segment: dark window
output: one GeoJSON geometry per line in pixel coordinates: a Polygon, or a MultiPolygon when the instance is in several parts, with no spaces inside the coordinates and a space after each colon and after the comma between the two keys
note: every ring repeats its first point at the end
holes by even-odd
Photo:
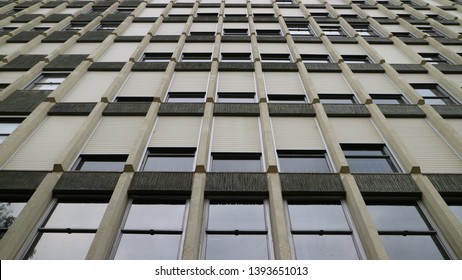
{"type": "Polygon", "coordinates": [[[95,30],[101,30],[114,31],[116,28],[117,30],[118,24],[112,24],[104,23],[106,24],[102,24],[98,26],[95,30]]]}
{"type": "Polygon", "coordinates": [[[13,223],[20,213],[25,206],[27,202],[14,202],[10,201],[6,202],[2,199],[2,202],[0,202],[0,239],[1,239],[8,229],[13,223]]]}
{"type": "Polygon", "coordinates": [[[170,61],[170,59],[172,55],[172,53],[144,53],[140,60],[140,61],[145,62],[153,62],[166,61],[170,61]]]}
{"type": "Polygon", "coordinates": [[[392,32],[393,35],[399,38],[414,38],[414,36],[409,32],[392,32]]]}
{"type": "Polygon", "coordinates": [[[154,98],[152,97],[139,97],[131,96],[129,97],[116,97],[115,102],[121,103],[122,102],[153,102],[154,98]]]}
{"type": "Polygon", "coordinates": [[[82,24],[72,23],[71,24],[64,28],[63,30],[66,31],[79,31],[83,29],[87,24],[86,23],[82,24]]]}
{"type": "Polygon", "coordinates": [[[243,260],[262,259],[269,259],[268,232],[269,227],[267,223],[265,206],[262,201],[238,202],[227,202],[213,201],[209,204],[207,213],[208,215],[206,229],[205,259],[223,260],[228,259],[234,260],[239,259],[243,260]]]}
{"type": "Polygon", "coordinates": [[[427,36],[435,38],[445,38],[446,36],[442,33],[434,28],[430,26],[418,26],[417,28],[421,31],[425,33],[426,33],[427,36]]]}
{"type": "Polygon", "coordinates": [[[332,62],[329,56],[330,55],[324,54],[300,54],[301,57],[303,62],[306,63],[330,63],[332,62]]]}
{"type": "Polygon", "coordinates": [[[307,103],[306,96],[302,94],[269,94],[267,95],[269,103],[270,102],[277,103],[307,103]]]}
{"type": "Polygon", "coordinates": [[[218,17],[219,13],[207,12],[198,12],[197,15],[197,17],[218,17]]]}
{"type": "Polygon", "coordinates": [[[262,62],[289,62],[291,61],[289,53],[285,54],[286,53],[269,53],[271,54],[266,53],[262,53],[260,54],[262,62]]]}
{"type": "Polygon", "coordinates": [[[24,119],[20,118],[0,118],[0,144],[19,126],[24,119]]]}
{"type": "Polygon", "coordinates": [[[142,171],[165,171],[188,172],[193,171],[193,167],[195,156],[196,148],[149,148],[147,154],[146,158],[143,164],[142,171]]]}
{"type": "Polygon", "coordinates": [[[213,172],[263,172],[262,168],[261,155],[260,153],[212,153],[211,166],[210,170],[213,172]]]}
{"type": "Polygon", "coordinates": [[[249,53],[221,53],[221,61],[225,62],[230,61],[230,62],[241,61],[251,61],[251,54],[249,53]]]}
{"type": "Polygon", "coordinates": [[[453,98],[440,86],[437,84],[411,84],[411,85],[417,93],[421,95],[425,101],[426,104],[435,105],[457,104],[453,98]]]}
{"type": "Polygon", "coordinates": [[[281,35],[281,31],[278,29],[257,29],[256,32],[258,36],[279,36],[281,35]]]}
{"type": "Polygon", "coordinates": [[[75,164],[73,170],[84,171],[123,171],[125,163],[128,157],[127,155],[81,155],[78,160],[75,164]]]}
{"type": "Polygon", "coordinates": [[[184,228],[184,222],[186,210],[185,202],[162,202],[156,203],[141,201],[135,201],[130,205],[127,217],[121,231],[121,238],[115,254],[114,259],[123,259],[166,260],[179,259],[180,255],[181,240],[184,228]]]}
{"type": "Polygon", "coordinates": [[[450,208],[461,223],[462,223],[462,204],[449,204],[449,208],[450,208]]]}
{"type": "Polygon", "coordinates": [[[368,205],[368,209],[373,221],[377,228],[390,259],[403,260],[407,259],[411,260],[430,259],[448,259],[449,257],[440,243],[437,233],[431,225],[429,221],[425,216],[420,206],[416,204],[401,204],[397,205],[381,204],[375,205],[368,205]]]}
{"type": "Polygon", "coordinates": [[[320,26],[322,30],[323,33],[327,36],[337,36],[344,37],[348,36],[346,34],[340,26],[320,26]]]}
{"type": "Polygon", "coordinates": [[[377,104],[407,104],[407,102],[402,95],[398,94],[370,94],[374,103],[377,104]]]}
{"type": "Polygon", "coordinates": [[[215,32],[211,31],[191,31],[190,34],[190,36],[215,36],[215,32]]]}
{"type": "Polygon", "coordinates": [[[311,16],[312,16],[316,19],[332,18],[330,14],[326,12],[310,12],[311,16]]]}
{"type": "Polygon", "coordinates": [[[253,16],[256,18],[271,17],[275,17],[275,14],[273,13],[255,12],[257,13],[253,13],[253,16]]]}
{"type": "Polygon", "coordinates": [[[223,29],[224,33],[223,35],[248,35],[248,29],[246,28],[225,28],[223,29]]]}
{"type": "Polygon", "coordinates": [[[353,94],[318,94],[319,99],[322,104],[356,104],[357,102],[353,94]]]}
{"type": "Polygon", "coordinates": [[[210,53],[183,53],[182,60],[183,61],[210,61],[211,59],[212,54],[210,53]]]}
{"type": "Polygon", "coordinates": [[[166,102],[171,103],[203,103],[205,100],[205,93],[175,93],[169,92],[167,98],[166,102]]]}
{"type": "Polygon", "coordinates": [[[89,203],[61,202],[56,204],[44,223],[38,229],[38,235],[23,259],[29,259],[70,260],[85,259],[86,256],[104,213],[107,205],[106,203],[89,203]]]}
{"type": "Polygon", "coordinates": [[[288,208],[290,223],[290,230],[292,235],[296,259],[313,260],[332,260],[347,259],[354,260],[359,259],[361,255],[357,239],[347,218],[346,203],[312,203],[293,202],[289,201],[288,208]]]}
{"type": "Polygon", "coordinates": [[[302,24],[288,23],[287,26],[288,29],[290,34],[293,36],[314,36],[314,34],[311,30],[307,24],[302,24]]]}
{"type": "Polygon", "coordinates": [[[353,14],[341,14],[341,18],[342,17],[345,19],[360,19],[359,15],[353,14]]]}
{"type": "Polygon", "coordinates": [[[43,73],[38,77],[30,84],[24,89],[33,90],[55,90],[66,78],[69,74],[70,73],[43,73]]]}
{"type": "Polygon", "coordinates": [[[132,13],[135,9],[136,8],[124,8],[126,7],[122,8],[121,7],[117,8],[114,12],[114,14],[128,14],[132,13]]]}
{"type": "Polygon", "coordinates": [[[279,167],[279,171],[285,173],[327,173],[331,172],[328,162],[326,151],[320,150],[310,150],[312,151],[304,150],[278,150],[279,167]]]}
{"type": "Polygon", "coordinates": [[[293,1],[291,0],[276,0],[276,2],[279,6],[279,4],[285,5],[288,5],[293,4],[293,1]]]}
{"type": "Polygon", "coordinates": [[[381,144],[341,144],[344,153],[349,165],[351,173],[395,173],[400,171],[396,163],[391,154],[385,145],[381,144]]]}
{"type": "Polygon", "coordinates": [[[342,55],[342,57],[345,63],[354,64],[370,64],[371,62],[371,61],[367,55],[342,55]]]}
{"type": "Polygon", "coordinates": [[[419,54],[427,63],[432,64],[451,64],[445,57],[438,53],[419,53],[419,54]]]}
{"type": "Polygon", "coordinates": [[[352,24],[351,26],[355,29],[356,33],[360,36],[365,37],[380,37],[378,33],[372,28],[368,25],[356,25],[352,24]]]}
{"type": "Polygon", "coordinates": [[[236,92],[232,92],[220,93],[221,92],[217,93],[217,102],[220,103],[255,103],[255,93],[236,92]]]}

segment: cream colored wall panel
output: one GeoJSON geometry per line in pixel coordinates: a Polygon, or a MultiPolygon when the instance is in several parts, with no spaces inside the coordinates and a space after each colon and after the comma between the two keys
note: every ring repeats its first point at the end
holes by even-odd
{"type": "Polygon", "coordinates": [[[8,84],[12,83],[18,79],[26,73],[27,72],[19,71],[14,71],[9,72],[7,71],[4,71],[0,72],[0,84],[8,84]]]}
{"type": "Polygon", "coordinates": [[[52,170],[55,162],[64,152],[74,137],[80,137],[75,135],[87,117],[79,116],[80,117],[69,116],[51,116],[46,118],[33,134],[26,141],[6,164],[3,169],[14,170],[52,170]]]}
{"type": "Polygon", "coordinates": [[[31,50],[26,53],[29,54],[34,54],[43,55],[47,55],[51,53],[57,49],[59,47],[63,45],[60,43],[42,43],[40,44],[39,44],[31,50]]]}
{"type": "Polygon", "coordinates": [[[3,43],[1,44],[0,45],[0,54],[5,55],[7,55],[17,50],[23,46],[25,44],[15,43],[3,43]]]}
{"type": "Polygon", "coordinates": [[[309,75],[317,92],[317,93],[326,94],[352,93],[352,91],[342,74],[338,73],[309,73],[309,75]]]}
{"type": "Polygon", "coordinates": [[[253,4],[271,4],[271,0],[251,0],[249,1],[253,4]]]}
{"type": "Polygon", "coordinates": [[[259,52],[262,53],[282,53],[286,54],[289,53],[289,50],[286,44],[280,43],[260,43],[262,44],[258,44],[259,52]]]}
{"type": "Polygon", "coordinates": [[[274,10],[271,8],[252,8],[252,12],[254,15],[257,14],[274,14],[274,10]]]}
{"type": "Polygon", "coordinates": [[[447,123],[456,131],[460,138],[461,136],[462,138],[462,119],[446,119],[447,123]]]}
{"type": "Polygon", "coordinates": [[[202,117],[194,117],[188,116],[184,117],[180,116],[160,116],[157,121],[148,147],[197,147],[200,130],[202,121],[202,117]]]}
{"type": "Polygon", "coordinates": [[[251,44],[249,43],[222,43],[221,46],[221,52],[224,53],[251,53],[251,44]]]}
{"type": "Polygon", "coordinates": [[[81,154],[129,154],[137,138],[144,120],[144,117],[129,117],[125,116],[121,117],[109,116],[111,117],[103,117],[101,121],[93,133],[83,150],[81,154]]]}
{"type": "Polygon", "coordinates": [[[388,18],[388,17],[385,13],[380,10],[376,9],[369,9],[365,10],[362,10],[372,17],[379,17],[379,18],[381,17],[388,18]]]}
{"type": "Polygon", "coordinates": [[[298,149],[309,150],[326,150],[318,127],[314,118],[286,117],[271,117],[273,133],[274,133],[275,143],[277,149],[290,149],[294,150],[298,149]]]}
{"type": "Polygon", "coordinates": [[[164,23],[162,24],[161,24],[157,31],[155,35],[181,35],[185,27],[185,23],[164,23]]]}
{"type": "Polygon", "coordinates": [[[429,74],[400,74],[400,77],[409,83],[436,83],[429,74]]]}
{"type": "Polygon", "coordinates": [[[380,25],[384,28],[389,31],[393,33],[394,32],[411,32],[407,28],[399,24],[394,24],[390,25],[386,24],[388,25],[380,25]]]}
{"type": "Polygon", "coordinates": [[[374,44],[376,45],[371,46],[384,58],[387,63],[409,63],[413,64],[417,63],[417,62],[413,60],[404,53],[403,51],[396,47],[392,45],[380,45],[374,44]]]}
{"type": "Polygon", "coordinates": [[[212,22],[213,23],[199,23],[195,22],[197,23],[193,23],[191,27],[190,32],[216,32],[217,26],[217,24],[212,22]]]}
{"type": "Polygon", "coordinates": [[[325,48],[323,44],[313,43],[315,44],[307,43],[297,43],[295,44],[297,48],[297,49],[300,54],[328,54],[328,52],[326,48],[325,48]]]}
{"type": "Polygon", "coordinates": [[[280,11],[284,18],[285,17],[304,17],[304,15],[302,11],[300,9],[296,8],[297,9],[279,8],[280,11]]]}
{"type": "Polygon", "coordinates": [[[126,81],[119,92],[117,96],[123,97],[134,96],[152,97],[153,96],[157,97],[160,96],[160,92],[158,92],[159,87],[161,83],[163,77],[165,73],[163,72],[146,72],[131,72],[126,81]]]}
{"type": "Polygon", "coordinates": [[[335,9],[337,13],[339,13],[341,15],[358,15],[357,12],[352,9],[335,9]]]}
{"type": "Polygon", "coordinates": [[[451,81],[455,83],[457,85],[462,88],[462,75],[458,74],[445,74],[445,78],[446,78],[451,81]]]}
{"type": "Polygon", "coordinates": [[[263,72],[266,88],[266,92],[269,94],[292,94],[297,93],[295,94],[305,93],[299,74],[296,72],[263,72]]]}
{"type": "Polygon", "coordinates": [[[141,13],[137,16],[140,17],[159,17],[161,13],[162,13],[164,9],[162,8],[146,8],[141,11],[141,13]]]}
{"type": "Polygon", "coordinates": [[[253,72],[219,72],[218,77],[218,83],[217,92],[255,92],[255,81],[253,72]]]}
{"type": "Polygon", "coordinates": [[[255,23],[255,28],[258,29],[276,29],[280,30],[280,27],[278,23],[255,23]]]}
{"type": "Polygon", "coordinates": [[[129,61],[129,59],[132,55],[137,47],[138,47],[139,43],[113,43],[109,48],[98,61],[99,62],[124,62],[129,61]]]}
{"type": "MultiPolygon", "coordinates": [[[[227,15],[235,15],[237,14],[242,15],[240,14],[245,15],[243,14],[247,15],[247,8],[225,8],[224,14],[227,15]]],[[[245,0],[244,3],[245,5],[245,0]]]]}
{"type": "Polygon", "coordinates": [[[360,44],[334,44],[333,46],[335,47],[338,52],[342,55],[364,55],[366,54],[364,50],[358,45],[360,44]]]}
{"type": "Polygon", "coordinates": [[[211,14],[219,14],[220,10],[220,8],[218,7],[216,8],[198,8],[197,10],[197,14],[202,14],[206,13],[211,14]]]}
{"type": "Polygon", "coordinates": [[[435,131],[425,119],[418,119],[390,119],[388,120],[391,126],[401,139],[406,147],[419,164],[423,173],[462,173],[462,161],[440,136],[435,131]]]}
{"type": "Polygon", "coordinates": [[[385,74],[379,73],[363,74],[365,73],[355,73],[355,77],[361,84],[368,94],[399,94],[400,92],[392,82],[385,74]]]}
{"type": "Polygon", "coordinates": [[[168,15],[190,15],[192,11],[192,8],[173,8],[169,11],[168,15]]]}
{"type": "Polygon", "coordinates": [[[206,92],[208,84],[209,72],[175,72],[169,91],[170,92],[206,92]]]}
{"type": "Polygon", "coordinates": [[[58,12],[55,13],[57,14],[73,14],[80,10],[79,8],[67,8],[58,12]]]}
{"type": "Polygon", "coordinates": [[[76,43],[71,46],[64,54],[89,54],[93,52],[100,44],[98,43],[76,43]]]}
{"type": "Polygon", "coordinates": [[[408,47],[412,48],[415,52],[426,53],[437,53],[437,51],[429,45],[408,45],[408,47]]]}
{"type": "Polygon", "coordinates": [[[92,72],[87,73],[79,82],[70,92],[64,99],[63,102],[99,102],[102,96],[116,77],[119,72],[92,72]]]}
{"type": "Polygon", "coordinates": [[[227,28],[240,29],[247,29],[249,28],[249,24],[245,22],[224,22],[223,24],[223,28],[227,28]]]}
{"type": "Polygon", "coordinates": [[[212,152],[261,152],[260,137],[259,121],[257,117],[215,117],[214,119],[212,145],[212,152]]]}
{"type": "Polygon", "coordinates": [[[161,52],[172,53],[175,49],[177,47],[177,43],[150,43],[145,50],[145,52],[161,52]]]}
{"type": "Polygon", "coordinates": [[[153,24],[154,23],[133,23],[128,26],[128,28],[120,35],[125,36],[143,36],[147,35],[148,31],[152,28],[153,24]]]}
{"type": "Polygon", "coordinates": [[[346,2],[348,1],[340,0],[326,0],[326,2],[332,5],[345,5],[350,3],[350,1],[346,2]]]}
{"type": "Polygon", "coordinates": [[[334,131],[337,136],[339,143],[383,143],[383,141],[372,122],[369,118],[328,118],[334,131]]]}
{"type": "Polygon", "coordinates": [[[183,49],[183,52],[186,53],[211,53],[213,52],[214,44],[212,43],[186,43],[183,49]]]}

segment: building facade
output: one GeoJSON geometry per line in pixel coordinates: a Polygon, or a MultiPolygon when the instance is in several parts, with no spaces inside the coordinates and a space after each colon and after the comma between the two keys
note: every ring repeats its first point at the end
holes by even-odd
{"type": "Polygon", "coordinates": [[[372,0],[267,0],[23,1],[0,1],[0,259],[458,259],[462,258],[462,6],[459,0],[376,1],[372,0]]]}

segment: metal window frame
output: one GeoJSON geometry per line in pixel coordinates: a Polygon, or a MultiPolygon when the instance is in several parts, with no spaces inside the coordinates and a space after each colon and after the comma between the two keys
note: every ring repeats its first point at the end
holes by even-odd
{"type": "MultiPolygon", "coordinates": [[[[386,145],[387,144],[365,143],[343,143],[345,144],[340,144],[345,157],[348,161],[349,158],[356,159],[385,159],[389,166],[392,172],[382,172],[380,173],[390,174],[403,173],[398,163],[386,145]],[[353,151],[356,150],[379,151],[383,154],[381,155],[346,155],[344,151],[353,151]]],[[[352,173],[365,173],[360,171],[356,171],[352,173]]]]}
{"type": "MultiPolygon", "coordinates": [[[[295,150],[279,149],[276,150],[277,157],[277,161],[278,171],[281,173],[308,173],[310,172],[305,172],[281,171],[281,165],[279,159],[282,158],[322,158],[325,160],[327,167],[330,171],[326,173],[332,173],[334,169],[331,165],[331,163],[329,155],[327,151],[328,150],[303,150],[299,149],[295,150]]],[[[314,173],[318,173],[316,172],[311,172],[314,173]]]]}

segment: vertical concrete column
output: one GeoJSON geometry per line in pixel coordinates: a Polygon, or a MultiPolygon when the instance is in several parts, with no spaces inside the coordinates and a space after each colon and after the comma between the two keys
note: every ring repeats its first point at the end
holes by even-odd
{"type": "Polygon", "coordinates": [[[130,75],[132,67],[133,67],[134,63],[133,61],[128,61],[118,73],[116,77],[111,83],[107,89],[104,93],[101,98],[101,102],[105,102],[107,103],[112,102],[120,89],[129,75],[130,75]]]}
{"type": "Polygon", "coordinates": [[[196,172],[205,173],[207,169],[208,160],[209,156],[209,151],[212,131],[213,121],[213,112],[214,106],[213,102],[208,101],[205,105],[205,109],[202,123],[202,127],[200,132],[199,145],[197,151],[196,172]]]}
{"type": "Polygon", "coordinates": [[[58,102],[65,98],[72,89],[80,80],[87,72],[88,68],[91,66],[92,62],[84,60],[69,74],[63,83],[58,86],[52,93],[47,96],[47,101],[52,102],[58,102]]]}
{"type": "Polygon", "coordinates": [[[277,168],[277,160],[275,150],[271,125],[271,120],[269,115],[268,104],[266,103],[259,103],[260,113],[260,118],[263,147],[263,154],[265,158],[266,168],[265,172],[272,173],[277,173],[278,169],[277,168]]]}
{"type": "Polygon", "coordinates": [[[24,88],[26,86],[36,77],[41,73],[47,62],[41,61],[27,71],[21,78],[17,79],[11,84],[0,92],[0,102],[4,100],[12,94],[18,89],[24,88]]]}

